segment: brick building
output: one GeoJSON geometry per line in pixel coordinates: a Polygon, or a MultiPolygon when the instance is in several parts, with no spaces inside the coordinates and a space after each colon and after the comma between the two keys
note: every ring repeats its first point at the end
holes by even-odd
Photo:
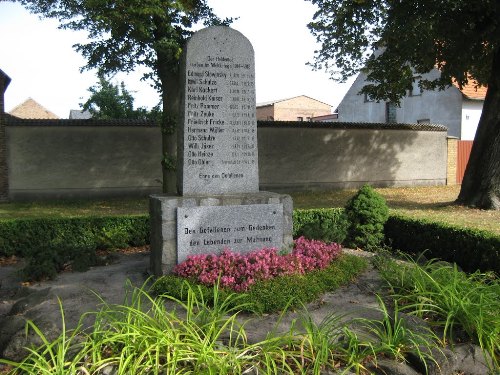
{"type": "Polygon", "coordinates": [[[59,117],[44,107],[33,99],[29,97],[27,100],[13,108],[9,113],[11,115],[19,118],[28,119],[59,119],[59,117]]]}
{"type": "Polygon", "coordinates": [[[330,115],[332,112],[332,106],[307,96],[302,95],[296,97],[257,104],[256,112],[257,120],[286,121],[312,121],[314,117],[330,115]]]}

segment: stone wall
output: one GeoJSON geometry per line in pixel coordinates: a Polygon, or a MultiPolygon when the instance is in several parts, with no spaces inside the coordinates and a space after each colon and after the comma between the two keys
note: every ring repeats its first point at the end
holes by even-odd
{"type": "Polygon", "coordinates": [[[338,123],[297,126],[281,126],[269,124],[259,127],[260,188],[276,191],[311,190],[353,188],[361,187],[365,182],[379,187],[392,186],[411,186],[442,185],[446,184],[447,162],[447,154],[446,131],[445,127],[393,124],[346,124],[338,123]]]}
{"type": "Polygon", "coordinates": [[[12,199],[51,198],[72,197],[146,195],[161,192],[161,138],[159,126],[144,124],[135,126],[125,125],[124,120],[114,125],[104,125],[98,121],[61,120],[52,123],[48,120],[21,120],[15,125],[7,126],[10,195],[12,199]],[[73,122],[81,125],[67,125],[73,122]],[[60,122],[63,125],[52,125],[60,122]]]}
{"type": "MultiPolygon", "coordinates": [[[[431,126],[372,124],[312,123],[297,123],[287,126],[277,122],[261,123],[258,128],[260,190],[280,191],[310,189],[354,188],[366,183],[381,186],[444,185],[447,180],[447,147],[446,132],[444,128],[431,126]]],[[[139,124],[135,126],[125,121],[109,122],[94,122],[87,120],[10,120],[7,125],[8,159],[10,197],[14,199],[132,195],[145,195],[161,192],[161,168],[160,164],[161,146],[160,128],[151,124],[139,124]]]]}

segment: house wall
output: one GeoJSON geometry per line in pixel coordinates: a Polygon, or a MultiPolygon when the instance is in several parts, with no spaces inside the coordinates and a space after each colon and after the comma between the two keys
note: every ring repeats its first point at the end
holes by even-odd
{"type": "Polygon", "coordinates": [[[308,119],[312,117],[328,115],[332,113],[332,108],[329,104],[323,103],[317,100],[303,96],[298,96],[298,97],[278,102],[274,104],[274,119],[281,121],[297,121],[299,117],[302,117],[304,121],[309,121],[308,119]]]}
{"type": "Polygon", "coordinates": [[[257,120],[274,120],[274,105],[264,105],[266,106],[257,107],[256,110],[256,116],[257,120]]]}
{"type": "Polygon", "coordinates": [[[462,105],[461,131],[461,140],[474,140],[475,135],[481,115],[484,102],[479,100],[472,100],[464,99],[462,105]]]}
{"type": "MultiPolygon", "coordinates": [[[[445,185],[446,181],[446,132],[382,129],[353,129],[344,123],[341,127],[318,123],[296,124],[288,126],[258,126],[259,158],[259,171],[261,190],[288,190],[350,188],[358,187],[367,182],[377,186],[445,185]]],[[[161,140],[159,127],[149,126],[57,126],[45,124],[41,126],[9,125],[7,130],[10,195],[12,199],[113,196],[128,195],[142,196],[160,192],[161,169],[160,164],[161,140]]]]}
{"type": "MultiPolygon", "coordinates": [[[[396,110],[396,122],[401,123],[417,123],[422,120],[429,120],[430,123],[437,124],[442,124],[448,128],[448,135],[460,138],[462,113],[461,112],[462,95],[458,89],[453,86],[443,91],[433,91],[427,90],[416,96],[407,96],[401,99],[400,106],[396,110]]],[[[365,96],[358,93],[366,83],[366,74],[360,73],[338,107],[339,115],[339,121],[344,122],[386,122],[386,102],[365,101],[365,96]]],[[[440,73],[437,70],[423,76],[426,78],[432,79],[440,73]]]]}
{"type": "Polygon", "coordinates": [[[356,188],[367,182],[375,186],[397,186],[442,185],[446,184],[447,155],[446,132],[378,129],[343,129],[327,127],[275,127],[259,128],[259,171],[261,190],[285,191],[317,189],[356,188]]]}

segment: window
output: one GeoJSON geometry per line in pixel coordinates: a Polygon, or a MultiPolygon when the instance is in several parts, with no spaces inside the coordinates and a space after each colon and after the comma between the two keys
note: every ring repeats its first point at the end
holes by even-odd
{"type": "Polygon", "coordinates": [[[306,117],[306,121],[309,122],[313,121],[312,120],[312,118],[310,117],[306,117]]]}
{"type": "Polygon", "coordinates": [[[430,124],[430,119],[419,119],[418,121],[417,119],[417,124],[430,124]]]}
{"type": "Polygon", "coordinates": [[[303,117],[297,117],[297,121],[303,121],[303,117]]]}
{"type": "Polygon", "coordinates": [[[421,96],[423,91],[419,86],[419,84],[421,80],[421,76],[415,76],[413,77],[412,88],[409,93],[409,96],[421,96]]]}
{"type": "Polygon", "coordinates": [[[396,111],[397,107],[395,103],[391,102],[387,102],[386,105],[386,123],[395,123],[396,121],[396,111]]]}

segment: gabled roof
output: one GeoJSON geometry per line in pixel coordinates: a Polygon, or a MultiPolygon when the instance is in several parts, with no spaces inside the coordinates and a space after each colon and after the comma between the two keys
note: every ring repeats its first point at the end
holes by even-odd
{"type": "Polygon", "coordinates": [[[92,118],[92,114],[88,111],[76,110],[70,110],[69,119],[88,119],[92,118]]]}
{"type": "Polygon", "coordinates": [[[485,100],[485,98],[487,90],[487,86],[480,86],[476,81],[471,79],[468,83],[460,88],[456,81],[453,82],[453,85],[458,88],[461,92],[467,99],[476,100],[485,100]]]}
{"type": "Polygon", "coordinates": [[[327,105],[331,106],[330,104],[322,102],[322,101],[315,99],[305,95],[300,95],[298,96],[287,98],[271,101],[258,103],[257,102],[256,107],[261,107],[273,105],[277,103],[286,101],[302,97],[310,99],[321,103],[327,105]]]}
{"type": "Polygon", "coordinates": [[[14,108],[8,113],[11,115],[19,118],[30,119],[58,119],[59,117],[47,109],[31,98],[28,99],[14,108]]]}

